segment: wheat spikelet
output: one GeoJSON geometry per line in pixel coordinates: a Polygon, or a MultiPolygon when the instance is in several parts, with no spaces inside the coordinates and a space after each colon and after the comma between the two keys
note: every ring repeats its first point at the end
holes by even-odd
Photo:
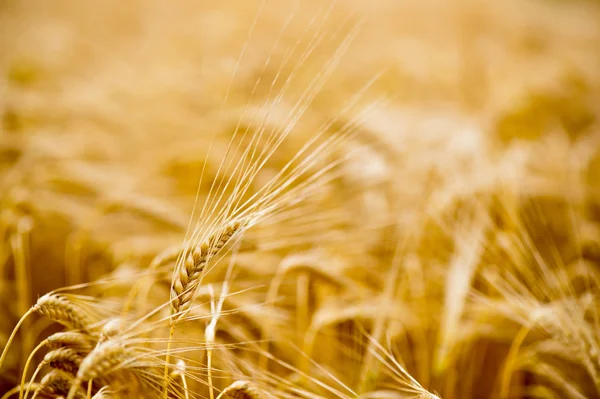
{"type": "Polygon", "coordinates": [[[244,225],[241,221],[234,221],[229,223],[222,229],[213,234],[206,240],[199,245],[191,249],[174,275],[171,287],[171,311],[172,315],[179,315],[189,309],[195,297],[198,286],[199,286],[202,273],[208,261],[220,251],[244,225]]]}

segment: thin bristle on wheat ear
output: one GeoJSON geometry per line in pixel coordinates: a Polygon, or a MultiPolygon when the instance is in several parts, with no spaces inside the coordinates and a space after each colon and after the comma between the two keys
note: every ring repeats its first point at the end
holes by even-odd
{"type": "Polygon", "coordinates": [[[234,382],[222,391],[216,399],[262,399],[258,392],[249,381],[239,380],[234,382]]]}
{"type": "Polygon", "coordinates": [[[198,287],[202,273],[208,261],[220,251],[245,224],[240,221],[232,221],[226,225],[223,229],[220,229],[199,245],[190,250],[184,251],[187,255],[175,274],[171,286],[171,311],[172,315],[176,315],[189,309],[192,303],[198,287]]]}
{"type": "Polygon", "coordinates": [[[45,316],[51,320],[71,329],[86,330],[92,323],[89,317],[84,311],[64,297],[54,294],[46,294],[40,298],[34,306],[33,309],[38,313],[45,316]]]}
{"type": "Polygon", "coordinates": [[[92,399],[105,399],[112,398],[113,396],[108,386],[103,386],[93,397],[92,395],[92,399]]]}

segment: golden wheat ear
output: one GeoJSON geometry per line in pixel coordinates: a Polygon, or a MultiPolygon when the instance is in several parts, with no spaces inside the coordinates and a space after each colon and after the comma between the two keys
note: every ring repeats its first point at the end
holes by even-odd
{"type": "Polygon", "coordinates": [[[84,310],[80,308],[63,296],[51,293],[44,295],[38,299],[37,303],[28,310],[21,318],[13,330],[0,357],[0,369],[7,354],[9,348],[18,330],[24,321],[34,312],[45,316],[54,322],[61,324],[69,329],[84,330],[92,324],[91,320],[84,310]]]}
{"type": "Polygon", "coordinates": [[[84,333],[72,331],[66,331],[53,334],[41,342],[37,347],[33,349],[28,357],[22,372],[20,393],[19,398],[23,399],[23,390],[25,386],[25,380],[29,366],[34,356],[41,348],[46,347],[52,351],[63,348],[69,348],[77,352],[83,357],[92,350],[95,344],[94,338],[84,333]]]}
{"type": "MultiPolygon", "coordinates": [[[[172,278],[170,298],[171,313],[169,337],[167,343],[167,349],[165,357],[165,363],[163,379],[167,381],[170,358],[170,353],[171,343],[174,333],[176,323],[188,312],[198,293],[198,288],[200,285],[204,270],[210,259],[219,254],[220,251],[240,233],[243,228],[247,226],[247,220],[233,220],[226,224],[221,228],[216,231],[198,245],[188,248],[184,248],[181,253],[183,261],[177,268],[172,278]]],[[[168,384],[165,385],[163,398],[167,399],[168,384]]]]}
{"type": "MultiPolygon", "coordinates": [[[[73,376],[60,370],[52,370],[43,378],[38,388],[34,392],[33,398],[35,398],[41,394],[55,396],[64,396],[67,394],[73,380],[73,376]]],[[[80,391],[77,397],[81,398],[83,396],[80,391]]]]}
{"type": "Polygon", "coordinates": [[[82,360],[67,396],[68,399],[74,399],[78,388],[83,382],[94,380],[116,371],[126,363],[136,358],[136,354],[135,350],[128,347],[122,340],[116,339],[110,339],[98,344],[86,357],[82,360]]]}
{"type": "Polygon", "coordinates": [[[60,295],[50,293],[41,297],[33,307],[36,312],[48,318],[54,322],[61,324],[69,329],[78,330],[86,330],[93,322],[85,311],[65,297],[60,295]]]}
{"type": "Polygon", "coordinates": [[[217,231],[205,240],[199,245],[186,251],[188,254],[182,264],[178,269],[173,278],[171,292],[171,313],[179,318],[188,310],[195,298],[202,274],[209,260],[216,255],[227,243],[231,241],[234,237],[246,225],[241,221],[232,221],[217,231]]]}
{"type": "Polygon", "coordinates": [[[55,350],[54,350],[47,353],[42,361],[38,366],[32,376],[29,384],[24,394],[24,398],[27,398],[31,387],[39,372],[46,366],[48,366],[54,370],[57,370],[71,376],[75,375],[83,358],[83,356],[70,348],[60,348],[55,350]]]}
{"type": "Polygon", "coordinates": [[[256,389],[250,382],[243,380],[239,380],[234,382],[226,388],[218,395],[217,399],[261,399],[260,395],[256,389]]]}

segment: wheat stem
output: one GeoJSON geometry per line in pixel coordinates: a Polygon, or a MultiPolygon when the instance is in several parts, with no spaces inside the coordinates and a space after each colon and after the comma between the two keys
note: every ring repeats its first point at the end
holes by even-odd
{"type": "MultiPolygon", "coordinates": [[[[17,387],[14,387],[5,393],[0,399],[7,399],[18,392],[23,387],[19,386],[15,386],[17,387]]],[[[39,384],[38,383],[32,383],[32,384],[36,390],[39,386],[39,384]]]]}
{"type": "Polygon", "coordinates": [[[511,378],[515,363],[519,350],[525,339],[531,330],[531,325],[526,325],[528,326],[523,326],[515,337],[512,343],[506,358],[504,369],[502,374],[501,385],[500,391],[499,398],[502,399],[508,398],[510,387],[511,378]]]}
{"type": "MultiPolygon", "coordinates": [[[[26,253],[26,241],[25,237],[27,229],[18,228],[23,231],[21,231],[15,234],[11,237],[11,244],[13,255],[17,285],[19,294],[18,299],[18,309],[21,314],[26,313],[29,307],[30,295],[26,253]]],[[[27,348],[27,334],[24,334],[21,343],[21,353],[20,360],[25,357],[27,348]]],[[[24,331],[29,331],[26,326],[24,331]]],[[[21,221],[19,227],[23,224],[21,221]]]]}
{"type": "Polygon", "coordinates": [[[207,350],[207,368],[209,391],[210,399],[214,399],[214,389],[212,381],[212,374],[211,369],[212,371],[212,364],[211,366],[212,360],[212,349],[210,346],[207,350]]]}
{"type": "Polygon", "coordinates": [[[17,331],[27,317],[35,310],[32,306],[21,318],[17,324],[14,328],[8,340],[0,358],[0,369],[8,352],[8,349],[12,342],[15,336],[17,331]]]}
{"type": "Polygon", "coordinates": [[[28,357],[23,370],[21,380],[19,396],[20,399],[23,399],[24,393],[23,388],[25,384],[26,376],[29,365],[34,356],[36,352],[44,346],[45,346],[48,341],[49,340],[45,340],[38,344],[30,354],[28,357]]]}
{"type": "Polygon", "coordinates": [[[168,389],[169,385],[168,378],[168,371],[170,359],[170,351],[175,328],[175,324],[176,323],[172,322],[170,327],[169,334],[169,338],[167,342],[167,346],[165,358],[165,363],[163,377],[164,386],[163,389],[163,395],[164,399],[168,399],[168,389]]]}
{"type": "Polygon", "coordinates": [[[40,370],[42,369],[43,363],[39,365],[38,365],[31,378],[24,395],[24,399],[27,399],[27,397],[35,379],[40,370]]]}

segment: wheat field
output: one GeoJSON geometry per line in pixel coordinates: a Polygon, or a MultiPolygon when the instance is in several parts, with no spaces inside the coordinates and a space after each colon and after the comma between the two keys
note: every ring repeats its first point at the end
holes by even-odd
{"type": "Polygon", "coordinates": [[[0,398],[9,398],[453,399],[600,398],[600,2],[588,0],[324,0],[124,1],[0,0],[0,349],[0,398]]]}

